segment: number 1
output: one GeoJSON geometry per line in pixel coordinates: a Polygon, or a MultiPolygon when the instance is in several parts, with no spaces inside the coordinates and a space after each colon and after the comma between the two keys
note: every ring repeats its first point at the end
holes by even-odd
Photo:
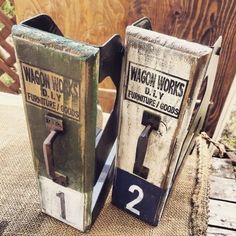
{"type": "Polygon", "coordinates": [[[66,219],[65,204],[65,200],[64,193],[60,192],[55,195],[60,198],[61,208],[61,217],[64,219],[66,219]]]}

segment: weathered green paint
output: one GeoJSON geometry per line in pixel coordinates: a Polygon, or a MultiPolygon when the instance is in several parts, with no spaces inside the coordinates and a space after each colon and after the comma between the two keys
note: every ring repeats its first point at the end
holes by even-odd
{"type": "MultiPolygon", "coordinates": [[[[79,81],[79,96],[78,101],[72,101],[79,104],[80,121],[76,121],[65,116],[64,114],[60,115],[63,119],[65,131],[57,137],[53,145],[55,165],[55,170],[69,177],[69,188],[82,192],[88,192],[92,191],[94,176],[95,154],[95,142],[97,91],[99,52],[97,48],[72,41],[66,38],[23,26],[15,26],[13,29],[13,37],[17,53],[18,61],[52,72],[64,77],[64,79],[69,78],[75,81],[79,81]]],[[[24,98],[25,105],[25,109],[32,146],[34,162],[36,163],[36,170],[38,174],[47,177],[42,149],[43,143],[49,132],[46,128],[45,121],[45,115],[49,113],[55,113],[43,108],[27,103],[24,98]]],[[[25,94],[24,80],[22,80],[23,93],[25,94]]],[[[65,95],[63,104],[67,104],[67,99],[65,95]]]]}
{"type": "Polygon", "coordinates": [[[20,25],[14,26],[12,31],[17,55],[23,93],[25,110],[32,150],[35,168],[39,182],[41,211],[82,231],[86,231],[95,220],[103,205],[110,188],[114,169],[115,154],[114,150],[116,134],[116,114],[113,112],[103,133],[97,140],[96,155],[95,159],[95,150],[97,99],[97,82],[109,75],[113,78],[118,90],[122,55],[122,46],[119,36],[114,36],[104,47],[95,47],[74,41],[54,34],[62,34],[51,18],[45,15],[40,15],[28,20],[20,25]],[[106,168],[96,168],[99,156],[106,168]],[[112,154],[108,156],[111,143],[113,143],[112,154]],[[99,175],[95,177],[95,168],[99,175]],[[65,112],[64,108],[71,112],[65,112]],[[56,32],[53,34],[48,32],[56,32]],[[114,128],[110,127],[114,124],[114,128]]]}

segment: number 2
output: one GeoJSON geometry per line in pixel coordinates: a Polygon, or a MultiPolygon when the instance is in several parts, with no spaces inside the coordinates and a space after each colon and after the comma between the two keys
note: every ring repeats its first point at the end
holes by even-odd
{"type": "Polygon", "coordinates": [[[131,185],[128,190],[133,193],[135,192],[133,191],[138,191],[138,195],[137,198],[136,198],[130,202],[126,204],[126,209],[130,210],[132,212],[137,215],[140,215],[140,211],[134,208],[134,206],[141,202],[144,196],[143,190],[138,186],[136,185],[131,185]]]}

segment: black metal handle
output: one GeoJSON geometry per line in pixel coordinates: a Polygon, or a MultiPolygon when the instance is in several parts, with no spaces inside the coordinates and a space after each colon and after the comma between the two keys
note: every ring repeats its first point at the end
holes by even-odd
{"type": "Polygon", "coordinates": [[[158,114],[152,113],[148,111],[144,111],[143,114],[141,124],[145,126],[144,130],[143,130],[138,139],[136,150],[135,162],[133,170],[133,174],[134,173],[145,179],[147,179],[149,173],[149,169],[143,165],[147,149],[149,136],[153,129],[154,130],[158,130],[161,121],[161,117],[158,114]]]}
{"type": "Polygon", "coordinates": [[[44,158],[47,174],[53,179],[55,178],[55,174],[54,163],[52,152],[53,154],[52,146],[57,134],[57,132],[53,130],[54,131],[51,131],[43,143],[43,150],[44,158]]]}
{"type": "Polygon", "coordinates": [[[151,125],[149,125],[145,127],[138,139],[136,150],[135,164],[134,165],[133,172],[143,178],[147,179],[148,173],[149,173],[149,169],[147,167],[143,166],[143,163],[145,158],[146,150],[147,152],[148,141],[150,134],[153,128],[152,129],[151,125]]]}
{"type": "Polygon", "coordinates": [[[49,114],[45,116],[46,127],[50,130],[50,132],[46,139],[44,140],[43,145],[43,152],[46,169],[48,176],[55,182],[63,186],[68,186],[69,182],[68,180],[68,176],[66,176],[55,171],[55,166],[53,154],[53,144],[58,134],[63,131],[63,120],[52,115],[49,114]]]}
{"type": "Polygon", "coordinates": [[[57,172],[55,172],[54,160],[53,155],[53,143],[55,140],[58,133],[57,131],[53,130],[49,133],[43,144],[43,151],[46,168],[47,173],[52,180],[57,183],[63,186],[68,186],[68,176],[63,175],[57,172]]]}

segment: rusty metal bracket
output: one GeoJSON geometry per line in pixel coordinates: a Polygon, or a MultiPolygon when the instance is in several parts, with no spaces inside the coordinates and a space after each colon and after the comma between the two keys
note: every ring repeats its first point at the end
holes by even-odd
{"type": "Polygon", "coordinates": [[[68,177],[55,171],[55,168],[53,154],[53,144],[58,134],[63,131],[63,122],[62,120],[49,115],[46,115],[45,119],[47,130],[48,128],[50,132],[46,139],[44,140],[43,145],[43,151],[45,164],[47,173],[50,178],[55,182],[61,185],[66,187],[69,184],[68,177]]]}

